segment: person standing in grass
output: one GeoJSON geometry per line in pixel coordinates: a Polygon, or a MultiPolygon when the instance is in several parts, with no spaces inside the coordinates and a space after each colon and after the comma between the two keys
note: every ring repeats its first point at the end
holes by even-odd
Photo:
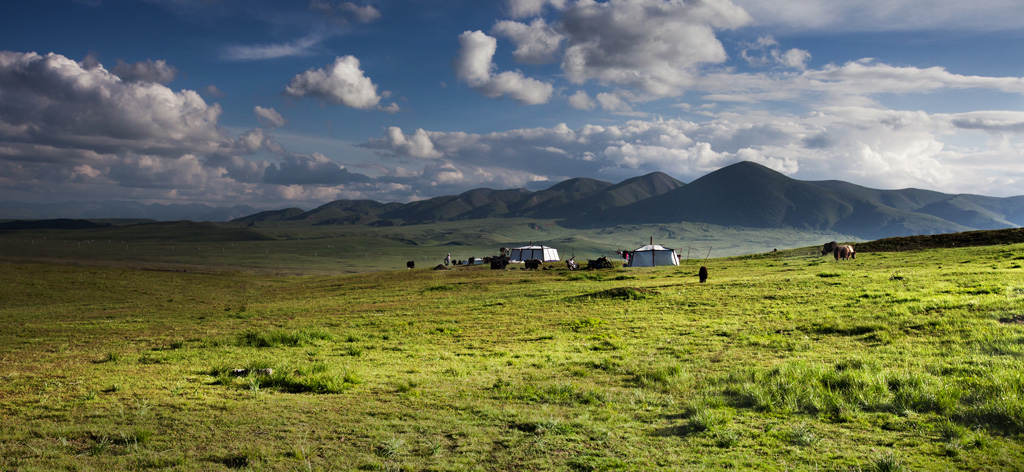
{"type": "Polygon", "coordinates": [[[451,261],[451,255],[449,252],[444,260],[444,264],[446,267],[450,265],[451,261]]]}

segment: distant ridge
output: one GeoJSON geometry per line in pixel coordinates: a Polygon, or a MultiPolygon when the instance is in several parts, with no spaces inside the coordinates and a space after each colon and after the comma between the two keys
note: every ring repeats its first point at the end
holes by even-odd
{"type": "Polygon", "coordinates": [[[165,221],[177,221],[181,220],[225,222],[253,214],[258,210],[248,205],[237,205],[229,207],[214,207],[203,204],[144,204],[139,202],[110,200],[112,201],[79,201],[39,204],[10,201],[0,202],[0,218],[7,219],[35,220],[52,219],[141,219],[165,221]]]}
{"type": "Polygon", "coordinates": [[[476,189],[452,196],[443,196],[406,204],[339,200],[301,214],[293,209],[259,213],[234,221],[251,224],[284,220],[326,224],[400,225],[483,218],[522,218],[559,219],[567,226],[594,227],[634,224],[700,222],[718,225],[754,228],[792,228],[852,235],[865,239],[1020,227],[1024,225],[1024,196],[1002,198],[963,194],[954,195],[920,189],[876,190],[840,181],[799,181],[754,162],[740,162],[715,171],[687,184],[659,172],[629,179],[617,184],[588,178],[569,179],[541,191],[476,189]]]}
{"type": "Polygon", "coordinates": [[[0,222],[0,231],[7,230],[29,230],[46,229],[69,230],[103,228],[112,226],[113,225],[96,223],[88,220],[76,219],[53,219],[51,220],[19,220],[4,222],[0,222]]]}

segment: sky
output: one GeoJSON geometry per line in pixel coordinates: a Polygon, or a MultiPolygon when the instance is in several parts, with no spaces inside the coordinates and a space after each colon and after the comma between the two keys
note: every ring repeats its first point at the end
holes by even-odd
{"type": "Polygon", "coordinates": [[[1024,194],[1024,3],[1017,0],[416,0],[38,0],[0,5],[0,201],[43,203],[108,200],[310,209],[339,198],[407,202],[484,187],[543,189],[569,178],[586,177],[614,183],[659,170],[686,183],[741,160],[757,162],[798,180],[841,180],[878,189],[914,188],[1005,197],[1024,194]]]}

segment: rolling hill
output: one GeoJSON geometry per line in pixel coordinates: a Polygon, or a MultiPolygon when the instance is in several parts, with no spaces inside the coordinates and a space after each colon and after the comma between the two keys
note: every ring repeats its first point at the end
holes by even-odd
{"type": "Polygon", "coordinates": [[[1024,226],[1024,196],[1003,198],[964,194],[955,195],[919,189],[877,190],[840,181],[804,181],[793,179],[757,163],[741,162],[715,171],[687,184],[659,172],[629,179],[618,184],[587,178],[570,179],[541,191],[476,189],[457,195],[439,197],[405,204],[342,200],[329,203],[308,212],[296,213],[293,209],[259,213],[235,220],[240,223],[254,224],[278,221],[305,221],[315,224],[401,225],[486,218],[518,218],[561,219],[566,226],[590,227],[638,224],[691,222],[752,228],[789,228],[850,234],[865,239],[924,234],[933,234],[1024,226]]]}

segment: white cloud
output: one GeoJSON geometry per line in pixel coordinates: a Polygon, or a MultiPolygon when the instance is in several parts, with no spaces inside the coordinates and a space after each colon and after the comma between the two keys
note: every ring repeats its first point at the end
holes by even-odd
{"type": "Polygon", "coordinates": [[[584,90],[579,90],[569,96],[568,101],[571,107],[580,110],[593,110],[596,106],[595,100],[588,95],[584,90]]]}
{"type": "Polygon", "coordinates": [[[454,63],[456,75],[460,80],[489,97],[495,98],[507,95],[523,104],[537,104],[546,103],[553,92],[553,85],[525,77],[518,71],[508,71],[495,74],[491,73],[495,67],[492,61],[497,45],[496,39],[480,31],[466,31],[459,36],[460,52],[454,63]]]}
{"type": "Polygon", "coordinates": [[[172,82],[178,73],[176,68],[167,64],[165,60],[148,60],[130,64],[118,58],[117,65],[111,70],[114,74],[128,81],[141,81],[165,84],[172,82]]]}
{"type": "Polygon", "coordinates": [[[629,104],[621,95],[612,93],[600,93],[596,95],[596,100],[603,110],[612,112],[627,113],[633,112],[632,108],[629,104]]]}
{"type": "Polygon", "coordinates": [[[261,124],[266,127],[281,127],[285,125],[286,121],[282,116],[282,115],[272,108],[265,108],[258,105],[254,107],[254,111],[261,124]]]}
{"type": "Polygon", "coordinates": [[[250,60],[262,60],[286,57],[308,56],[313,54],[315,48],[327,37],[318,33],[314,33],[291,42],[279,44],[247,45],[238,45],[226,47],[221,54],[224,59],[241,61],[250,60]]]}
{"type": "Polygon", "coordinates": [[[1024,77],[989,77],[954,74],[941,67],[920,68],[877,63],[869,58],[840,65],[830,64],[820,69],[806,70],[799,72],[785,72],[754,74],[738,74],[726,72],[705,74],[694,88],[705,93],[703,100],[737,103],[751,103],[773,101],[806,104],[815,107],[837,105],[880,106],[875,99],[884,94],[918,94],[957,90],[985,90],[1024,95],[1024,77]]]}
{"type": "Polygon", "coordinates": [[[770,36],[761,36],[757,41],[741,45],[741,56],[747,63],[753,67],[781,66],[801,70],[806,69],[807,63],[811,57],[808,51],[797,49],[790,49],[784,52],[778,47],[778,43],[770,36]]]}
{"type": "Polygon", "coordinates": [[[734,0],[736,4],[748,10],[759,25],[775,29],[841,32],[860,31],[943,30],[973,30],[984,31],[1017,30],[1024,28],[1024,3],[1014,0],[977,0],[969,2],[958,0],[861,0],[854,2],[847,2],[831,0],[776,0],[769,2],[761,0],[734,0]]]}
{"type": "Polygon", "coordinates": [[[716,64],[726,61],[727,55],[714,30],[736,28],[750,23],[751,19],[744,10],[725,0],[708,0],[689,2],[654,0],[612,0],[602,3],[584,0],[566,8],[561,17],[560,30],[568,39],[561,67],[571,82],[579,84],[594,80],[602,84],[635,88],[657,96],[676,96],[695,83],[696,69],[703,64],[716,64]]]}
{"type": "MultiPolygon", "coordinates": [[[[950,192],[983,193],[1003,196],[1024,194],[1024,170],[1013,164],[1024,147],[1024,112],[974,112],[962,114],[934,114],[898,111],[872,107],[825,107],[821,111],[801,116],[772,113],[721,113],[704,123],[685,120],[632,120],[620,125],[586,125],[573,130],[563,124],[550,128],[529,128],[482,134],[417,131],[430,141],[440,159],[429,167],[448,179],[459,179],[464,186],[494,185],[497,179],[484,174],[529,175],[552,181],[581,176],[617,180],[660,170],[687,182],[742,159],[761,163],[800,180],[843,180],[874,188],[890,189],[912,187],[950,192]]],[[[394,146],[401,138],[369,142],[365,146],[389,151],[407,157],[411,151],[394,146]]]]}
{"type": "Polygon", "coordinates": [[[285,152],[282,146],[261,128],[254,128],[241,134],[236,141],[235,151],[244,154],[252,154],[264,149],[276,154],[282,154],[285,152]]]}
{"type": "Polygon", "coordinates": [[[511,17],[518,18],[540,15],[543,11],[544,7],[549,4],[556,9],[564,9],[568,0],[507,0],[507,9],[511,17]]]}
{"type": "MultiPolygon", "coordinates": [[[[132,198],[155,201],[198,201],[210,203],[282,205],[281,195],[376,195],[368,176],[351,172],[319,155],[290,154],[261,128],[248,129],[234,141],[224,135],[218,124],[220,106],[206,103],[195,91],[174,92],[158,83],[121,80],[98,63],[82,65],[56,54],[42,55],[0,51],[0,151],[0,192],[7,198],[18,196],[28,197],[41,188],[53,189],[49,194],[66,198],[132,198]],[[285,156],[279,165],[238,156],[259,151],[285,156]],[[293,185],[297,182],[307,182],[312,186],[333,186],[333,190],[278,191],[280,187],[293,185]]],[[[280,124],[280,117],[273,109],[256,107],[255,113],[280,124]]]]}
{"type": "Polygon", "coordinates": [[[382,142],[386,148],[392,150],[395,154],[399,156],[431,159],[443,157],[442,153],[436,150],[434,144],[424,129],[417,129],[412,136],[406,136],[399,127],[389,127],[386,131],[386,136],[382,142]]]}
{"type": "Polygon", "coordinates": [[[987,89],[1013,93],[1024,93],[1024,78],[1016,77],[997,77],[967,76],[951,73],[941,67],[918,68],[914,67],[899,67],[867,60],[847,62],[843,66],[830,65],[818,70],[804,72],[801,77],[809,80],[822,88],[838,83],[851,94],[906,93],[920,93],[944,89],[987,89]]]}
{"type": "Polygon", "coordinates": [[[554,62],[556,53],[560,47],[561,43],[565,38],[551,27],[541,18],[537,18],[528,25],[523,23],[508,20],[498,22],[493,29],[495,33],[509,38],[516,43],[517,47],[513,54],[518,62],[534,64],[544,64],[554,62]]]}
{"type": "Polygon", "coordinates": [[[2,143],[28,143],[104,152],[135,152],[143,154],[178,153],[182,148],[192,152],[208,152],[229,147],[231,141],[223,136],[216,125],[222,109],[216,104],[207,104],[195,91],[185,90],[175,92],[160,84],[149,82],[126,82],[99,66],[88,70],[66,57],[53,53],[42,56],[35,53],[0,51],[0,137],[2,143]]]}
{"type": "MultiPolygon", "coordinates": [[[[332,104],[339,104],[358,109],[370,109],[377,108],[381,100],[381,96],[377,92],[377,87],[364,73],[361,69],[359,60],[353,56],[336,57],[336,61],[322,69],[310,69],[292,78],[285,91],[288,95],[299,97],[307,96],[319,99],[332,104]]],[[[393,112],[397,105],[392,104],[388,107],[393,112]]]]}

